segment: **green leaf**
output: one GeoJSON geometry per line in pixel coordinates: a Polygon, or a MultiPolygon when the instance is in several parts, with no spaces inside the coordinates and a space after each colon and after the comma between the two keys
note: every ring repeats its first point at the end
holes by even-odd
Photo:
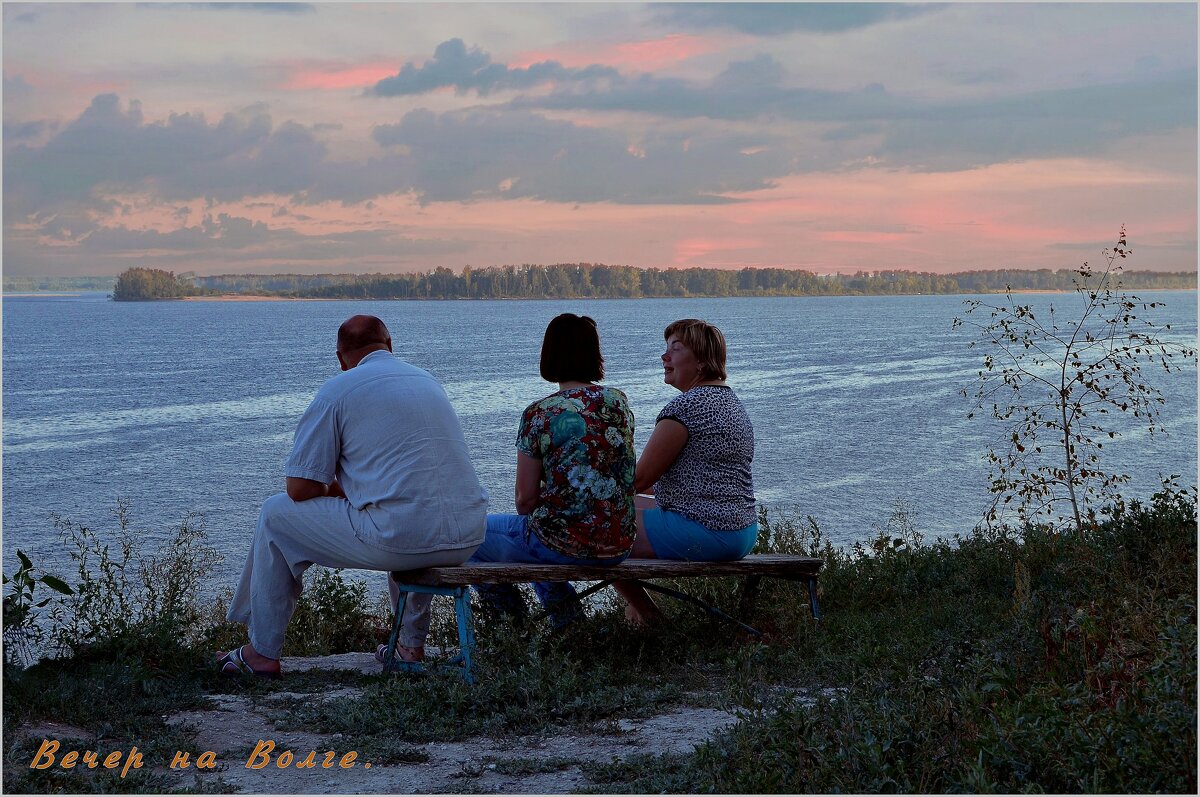
{"type": "Polygon", "coordinates": [[[41,581],[48,587],[64,595],[73,595],[74,591],[71,587],[60,579],[52,575],[47,574],[42,576],[41,581]]]}
{"type": "Polygon", "coordinates": [[[18,549],[17,551],[17,555],[25,569],[32,568],[32,563],[28,556],[25,555],[22,551],[18,549]]]}

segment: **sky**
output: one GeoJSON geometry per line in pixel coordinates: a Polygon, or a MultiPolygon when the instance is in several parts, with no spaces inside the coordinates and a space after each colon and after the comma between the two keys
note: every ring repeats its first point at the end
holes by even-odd
{"type": "Polygon", "coordinates": [[[1197,269],[1197,6],[1193,3],[708,4],[576,3],[3,3],[3,270],[14,275],[114,275],[133,265],[202,274],[396,272],[582,262],[661,268],[786,267],[825,273],[894,269],[947,272],[984,268],[1072,268],[1098,259],[1126,225],[1135,269],[1197,269]]]}

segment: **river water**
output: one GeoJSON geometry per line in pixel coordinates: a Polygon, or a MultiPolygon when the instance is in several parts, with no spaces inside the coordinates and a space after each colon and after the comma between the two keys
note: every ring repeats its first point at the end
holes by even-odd
{"type": "MultiPolygon", "coordinates": [[[[3,546],[6,572],[11,572],[17,547],[49,565],[68,561],[50,520],[51,512],[99,527],[109,526],[118,496],[131,503],[134,528],[147,539],[165,539],[187,511],[202,512],[212,541],[227,555],[220,576],[230,585],[244,557],[261,501],[282,487],[281,469],[297,419],[322,381],[339,372],[334,347],[337,325],[354,313],[378,314],[392,330],[396,354],[431,372],[443,383],[464,424],[475,463],[497,511],[511,511],[516,429],[522,407],[554,389],[538,377],[538,353],[545,324],[566,310],[597,319],[610,383],[626,391],[637,419],[636,445],[644,445],[658,411],[676,392],[661,379],[662,328],[673,319],[698,316],[720,326],[729,342],[729,380],[747,407],[756,430],[755,481],[758,501],[774,510],[812,516],[836,544],[864,540],[887,521],[899,498],[914,514],[915,527],[928,539],[966,532],[978,522],[989,500],[984,452],[998,431],[988,420],[966,420],[969,404],[957,391],[973,386],[983,354],[967,347],[969,332],[951,329],[966,296],[942,296],[423,302],[317,301],[113,303],[100,293],[71,296],[6,297],[3,302],[3,546]]],[[[1128,496],[1153,494],[1162,475],[1179,474],[1184,485],[1196,485],[1197,396],[1195,367],[1176,374],[1146,371],[1167,398],[1161,417],[1169,434],[1151,437],[1121,421],[1126,433],[1104,449],[1109,462],[1135,475],[1128,496]]],[[[1196,346],[1196,293],[1144,292],[1141,297],[1167,302],[1150,313],[1157,323],[1172,323],[1171,339],[1196,346]]],[[[1077,301],[1073,295],[1025,295],[1038,308],[1077,301]]]]}

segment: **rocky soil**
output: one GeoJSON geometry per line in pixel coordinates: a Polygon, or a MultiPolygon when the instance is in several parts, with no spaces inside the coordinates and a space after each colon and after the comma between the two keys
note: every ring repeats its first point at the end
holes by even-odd
{"type": "MultiPolygon", "coordinates": [[[[339,757],[353,748],[353,743],[337,734],[331,736],[277,729],[270,717],[270,701],[314,697],[278,691],[257,706],[248,696],[213,695],[214,709],[176,713],[167,721],[191,727],[196,733],[196,751],[214,750],[220,762],[218,769],[199,775],[201,789],[218,787],[217,779],[241,793],[478,793],[541,794],[569,793],[590,784],[579,766],[587,762],[605,763],[639,754],[686,752],[737,720],[731,713],[709,708],[683,708],[647,719],[621,720],[602,734],[569,734],[507,738],[473,738],[455,742],[412,745],[415,751],[423,751],[428,760],[412,764],[374,765],[361,757],[351,769],[322,768],[324,752],[334,750],[339,757]],[[246,768],[247,753],[260,739],[277,743],[271,763],[260,769],[246,768]],[[318,764],[314,769],[278,768],[274,762],[281,751],[290,749],[299,761],[315,750],[318,764]]],[[[288,659],[288,671],[339,668],[378,672],[378,665],[370,654],[361,653],[305,659],[288,659]]],[[[342,687],[322,695],[317,699],[336,700],[355,694],[355,689],[342,687]]],[[[194,785],[197,770],[193,767],[181,772],[180,786],[194,785]]]]}

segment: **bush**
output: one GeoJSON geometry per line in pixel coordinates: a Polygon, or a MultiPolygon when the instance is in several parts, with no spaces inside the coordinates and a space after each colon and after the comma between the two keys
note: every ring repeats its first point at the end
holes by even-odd
{"type": "Polygon", "coordinates": [[[203,638],[205,613],[200,598],[203,586],[222,558],[215,548],[208,545],[202,516],[188,513],[167,542],[153,553],[142,552],[141,537],[132,532],[130,506],[119,498],[114,516],[117,524],[109,543],[102,534],[89,526],[55,515],[53,521],[75,563],[78,579],[73,595],[63,598],[50,613],[50,640],[55,651],[66,654],[97,653],[107,650],[131,657],[157,661],[174,656],[188,656],[190,647],[203,638]]]}
{"type": "MultiPolygon", "coordinates": [[[[373,650],[381,634],[381,629],[390,629],[390,608],[385,616],[380,616],[369,602],[367,585],[363,581],[347,579],[341,571],[315,566],[305,573],[305,587],[288,628],[283,654],[287,656],[315,656],[349,652],[373,650]]],[[[385,604],[377,608],[387,608],[385,604]]]]}

